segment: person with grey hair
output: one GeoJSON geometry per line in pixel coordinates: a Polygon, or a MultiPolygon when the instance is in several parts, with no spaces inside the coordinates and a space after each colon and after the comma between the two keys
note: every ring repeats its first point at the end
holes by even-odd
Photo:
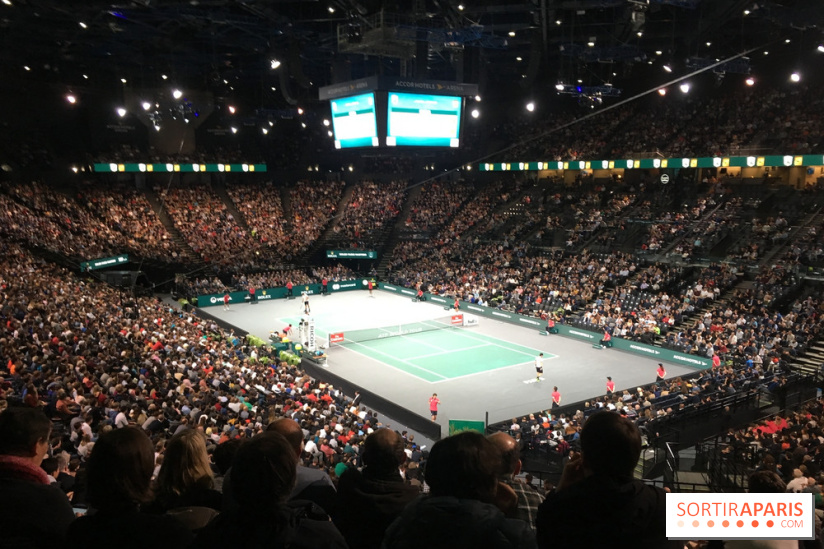
{"type": "Polygon", "coordinates": [[[499,471],[499,481],[511,487],[514,491],[518,498],[517,506],[508,516],[522,520],[528,524],[530,528],[535,529],[535,520],[537,516],[538,508],[544,499],[542,495],[530,488],[522,481],[516,477],[521,473],[522,463],[520,457],[520,450],[516,440],[511,436],[503,432],[491,434],[488,438],[501,451],[501,467],[499,471]]]}

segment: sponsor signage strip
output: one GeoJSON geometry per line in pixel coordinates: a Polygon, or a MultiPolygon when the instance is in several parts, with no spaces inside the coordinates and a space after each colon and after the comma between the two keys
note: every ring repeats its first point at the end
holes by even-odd
{"type": "Polygon", "coordinates": [[[267,172],[267,164],[207,163],[209,164],[189,163],[94,163],[93,172],[106,173],[171,173],[175,172],[184,173],[207,172],[229,172],[244,173],[267,172]]]}
{"type": "Polygon", "coordinates": [[[373,250],[326,250],[326,257],[333,259],[377,259],[377,251],[373,250]]]}
{"type": "Polygon", "coordinates": [[[554,170],[573,170],[654,169],[715,168],[738,167],[742,168],[765,167],[804,167],[824,165],[824,155],[776,155],[725,157],[704,157],[628,159],[590,160],[534,161],[514,161],[499,163],[482,163],[477,166],[480,171],[531,171],[554,170]]]}
{"type": "MultiPolygon", "coordinates": [[[[647,345],[616,337],[611,340],[613,348],[647,357],[653,357],[657,360],[683,365],[699,369],[708,369],[712,367],[711,359],[698,356],[681,353],[667,349],[647,345]]],[[[467,310],[477,313],[481,316],[513,323],[522,326],[526,324],[542,329],[545,327],[545,322],[540,319],[502,312],[494,308],[460,302],[461,310],[467,310]]],[[[555,324],[560,335],[597,342],[602,338],[600,334],[561,324],[555,324]]],[[[448,303],[444,298],[425,292],[426,301],[435,304],[448,303]]],[[[396,286],[379,283],[377,288],[394,292],[400,291],[406,294],[412,291],[399,290],[396,286]]],[[[414,295],[413,291],[410,295],[414,295]]]]}
{"type": "MultiPolygon", "coordinates": [[[[365,287],[365,279],[355,279],[328,283],[328,291],[331,293],[361,289],[365,287]]],[[[285,287],[277,287],[260,290],[256,288],[256,301],[265,301],[275,299],[280,299],[286,297],[287,291],[285,287]]],[[[224,293],[212,294],[201,295],[197,297],[197,307],[203,307],[215,306],[223,304],[224,293]]],[[[319,284],[311,284],[307,285],[295,285],[293,289],[293,296],[299,297],[304,290],[310,295],[318,295],[322,293],[322,286],[319,284]]],[[[248,291],[238,291],[230,293],[230,305],[239,303],[250,302],[250,297],[248,291]]]]}
{"type": "Polygon", "coordinates": [[[89,271],[124,264],[129,262],[128,254],[121,254],[117,256],[95,259],[87,261],[81,262],[80,267],[81,271],[89,271]]]}

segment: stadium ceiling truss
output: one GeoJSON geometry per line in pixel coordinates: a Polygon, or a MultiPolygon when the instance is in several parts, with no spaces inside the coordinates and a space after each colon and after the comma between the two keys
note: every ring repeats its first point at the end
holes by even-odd
{"type": "MultiPolygon", "coordinates": [[[[463,7],[458,0],[415,0],[408,2],[385,0],[136,0],[116,3],[93,0],[71,3],[48,0],[9,0],[12,5],[0,4],[0,71],[72,85],[104,80],[117,87],[122,77],[131,85],[161,85],[160,74],[171,75],[180,85],[213,88],[220,92],[267,89],[277,86],[270,60],[279,59],[292,87],[307,97],[317,96],[315,88],[342,80],[369,76],[352,72],[392,73],[413,62],[430,64],[414,73],[432,78],[468,78],[455,68],[471,57],[491,81],[505,83],[528,74],[531,81],[546,75],[555,81],[571,64],[632,64],[651,59],[656,51],[679,57],[722,58],[751,46],[750,41],[787,29],[817,32],[824,27],[824,3],[819,0],[618,0],[523,0],[511,3],[500,0],[473,0],[463,7]],[[23,65],[34,69],[27,75],[19,73],[23,65]],[[342,65],[350,71],[343,79],[342,65]],[[701,48],[710,41],[713,49],[701,48]]],[[[583,74],[596,75],[583,85],[604,85],[596,70],[582,70],[583,74]]]]}

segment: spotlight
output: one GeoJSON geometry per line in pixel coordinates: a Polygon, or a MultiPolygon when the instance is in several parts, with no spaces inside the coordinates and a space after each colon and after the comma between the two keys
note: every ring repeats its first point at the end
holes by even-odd
{"type": "Polygon", "coordinates": [[[666,72],[670,73],[672,72],[672,68],[668,65],[664,65],[663,68],[666,72]]]}
{"type": "Polygon", "coordinates": [[[84,29],[88,28],[87,27],[87,25],[83,22],[79,22],[79,26],[84,29]]]}
{"type": "Polygon", "coordinates": [[[231,115],[236,113],[236,109],[234,106],[230,105],[229,104],[228,109],[231,115]]]}
{"type": "Polygon", "coordinates": [[[31,68],[28,66],[23,66],[24,70],[27,71],[31,71],[31,68]]]}
{"type": "Polygon", "coordinates": [[[658,94],[661,96],[665,96],[667,92],[666,88],[659,88],[658,90],[658,94]]]}
{"type": "Polygon", "coordinates": [[[523,57],[520,56],[516,57],[516,61],[520,62],[521,60],[522,62],[522,58],[523,57]]]}
{"type": "MultiPolygon", "coordinates": [[[[331,6],[328,7],[328,12],[331,14],[335,13],[335,8],[331,6]]],[[[274,66],[273,68],[275,68],[274,66]]]]}
{"type": "Polygon", "coordinates": [[[304,111],[302,108],[298,108],[297,111],[298,114],[301,115],[305,112],[304,111]]]}
{"type": "Polygon", "coordinates": [[[143,101],[141,105],[144,111],[148,111],[151,107],[151,103],[150,103],[147,101],[143,101]]]}
{"type": "Polygon", "coordinates": [[[655,54],[658,56],[662,55],[662,50],[657,50],[656,49],[655,54]]]}
{"type": "Polygon", "coordinates": [[[239,130],[235,127],[231,127],[231,130],[233,134],[236,134],[238,131],[239,130]]]}
{"type": "Polygon", "coordinates": [[[331,130],[327,132],[327,134],[329,137],[333,137],[333,133],[331,130]]]}
{"type": "Polygon", "coordinates": [[[755,79],[751,77],[748,77],[745,81],[746,85],[749,86],[753,86],[755,83],[755,79]]]}
{"type": "Polygon", "coordinates": [[[77,100],[75,95],[71,94],[67,94],[65,98],[66,98],[67,102],[71,104],[75,104],[77,100]]]}
{"type": "Polygon", "coordinates": [[[181,93],[183,92],[178,89],[174,89],[172,93],[173,98],[175,99],[179,99],[181,98],[183,94],[181,93]]]}
{"type": "Polygon", "coordinates": [[[169,77],[165,74],[162,74],[161,77],[163,80],[167,80],[168,78],[169,77]]]}
{"type": "Polygon", "coordinates": [[[471,111],[471,115],[472,117],[477,119],[480,115],[480,113],[478,109],[474,109],[471,111]]]}
{"type": "Polygon", "coordinates": [[[824,53],[824,44],[822,44],[818,46],[817,49],[818,52],[824,53]]]}
{"type": "Polygon", "coordinates": [[[587,43],[588,47],[593,47],[595,46],[595,42],[591,41],[590,41],[587,43]]]}
{"type": "Polygon", "coordinates": [[[281,66],[281,62],[279,60],[273,59],[270,62],[270,66],[272,70],[279,68],[281,66]]]}
{"type": "Polygon", "coordinates": [[[126,113],[127,115],[127,110],[125,109],[126,108],[120,107],[116,109],[116,111],[119,117],[125,117],[126,113]]]}
{"type": "Polygon", "coordinates": [[[261,128],[261,130],[263,134],[263,135],[267,135],[268,133],[268,129],[264,127],[265,128],[261,128]]]}
{"type": "Polygon", "coordinates": [[[556,25],[560,26],[562,23],[562,21],[560,20],[556,20],[556,25]]]}
{"type": "Polygon", "coordinates": [[[687,93],[690,91],[690,84],[685,82],[680,85],[679,88],[681,92],[686,94],[687,93]]]}
{"type": "Polygon", "coordinates": [[[474,98],[476,102],[481,102],[482,99],[481,96],[477,95],[476,94],[475,98],[474,98]]]}
{"type": "Polygon", "coordinates": [[[89,78],[88,75],[84,74],[81,76],[85,79],[88,79],[89,78]]]}
{"type": "Polygon", "coordinates": [[[515,37],[516,35],[515,31],[511,31],[507,34],[511,37],[515,37]]]}
{"type": "Polygon", "coordinates": [[[535,108],[535,106],[533,102],[529,102],[528,104],[527,102],[526,108],[529,112],[533,112],[535,108]]]}
{"type": "Polygon", "coordinates": [[[795,83],[799,82],[801,79],[801,77],[799,73],[797,72],[793,72],[790,77],[790,80],[795,83]]]}
{"type": "Polygon", "coordinates": [[[3,4],[8,5],[6,6],[11,6],[12,4],[11,0],[2,0],[3,4]]]}
{"type": "Polygon", "coordinates": [[[127,83],[127,79],[123,78],[120,79],[121,83],[125,84],[127,83]]]}
{"type": "Polygon", "coordinates": [[[322,121],[323,125],[328,127],[330,125],[330,121],[327,119],[325,119],[322,121]]]}
{"type": "Polygon", "coordinates": [[[562,91],[565,89],[565,85],[562,83],[558,83],[555,87],[557,91],[562,91]]]}
{"type": "Polygon", "coordinates": [[[459,11],[463,11],[464,10],[464,6],[463,4],[459,4],[457,7],[457,8],[459,11]]]}

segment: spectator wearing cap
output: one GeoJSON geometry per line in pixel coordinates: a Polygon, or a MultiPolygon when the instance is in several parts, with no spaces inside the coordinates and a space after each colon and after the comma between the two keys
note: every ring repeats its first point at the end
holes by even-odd
{"type": "Polygon", "coordinates": [[[67,529],[75,517],[68,499],[58,486],[52,486],[46,473],[40,466],[48,451],[52,424],[40,408],[8,408],[0,414],[0,504],[0,547],[53,547],[61,545],[65,541],[67,529]]]}
{"type": "Polygon", "coordinates": [[[337,488],[336,513],[333,519],[351,548],[379,549],[385,531],[406,506],[420,495],[420,491],[417,487],[406,484],[400,474],[399,468],[406,461],[403,440],[398,433],[389,429],[379,429],[365,439],[362,451],[363,470],[348,468],[342,473],[337,488]],[[369,521],[364,521],[363,517],[368,517],[369,521]]]}

